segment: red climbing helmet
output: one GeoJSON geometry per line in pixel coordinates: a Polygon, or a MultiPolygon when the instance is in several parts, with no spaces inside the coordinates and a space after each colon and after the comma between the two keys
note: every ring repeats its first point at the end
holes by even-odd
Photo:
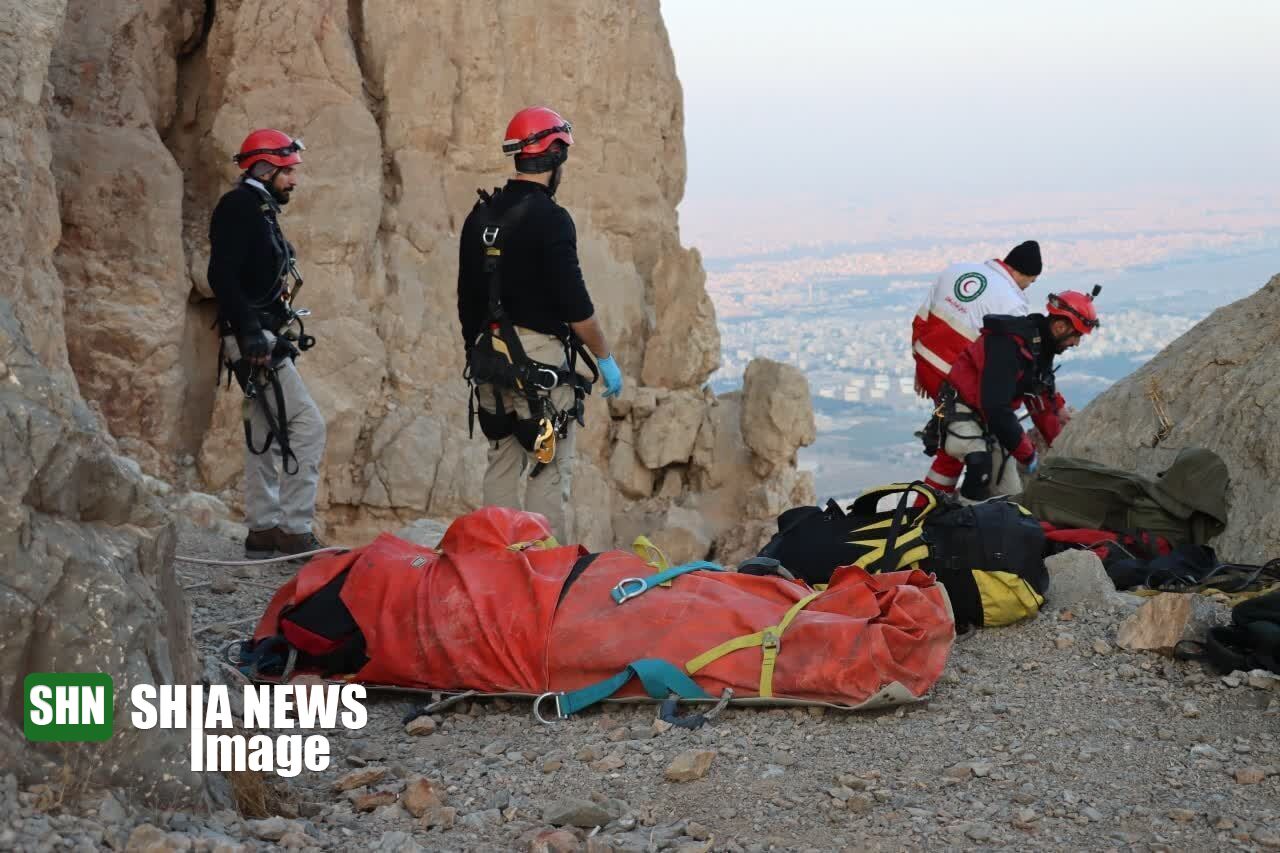
{"type": "Polygon", "coordinates": [[[1091,293],[1087,294],[1076,291],[1065,291],[1059,294],[1050,293],[1048,297],[1047,313],[1051,316],[1057,316],[1068,320],[1080,335],[1087,335],[1101,325],[1093,302],[1094,298],[1101,290],[1101,286],[1095,285],[1091,293]]]}
{"type": "Polygon", "coordinates": [[[287,167],[296,165],[302,162],[299,152],[306,149],[301,140],[292,138],[280,131],[272,129],[259,129],[250,133],[241,145],[240,152],[233,158],[240,168],[246,171],[258,162],[265,161],[277,167],[287,167]]]}
{"type": "Polygon", "coordinates": [[[571,124],[552,109],[545,107],[529,107],[519,111],[509,122],[502,147],[504,154],[534,155],[543,153],[557,140],[572,146],[571,124]]]}

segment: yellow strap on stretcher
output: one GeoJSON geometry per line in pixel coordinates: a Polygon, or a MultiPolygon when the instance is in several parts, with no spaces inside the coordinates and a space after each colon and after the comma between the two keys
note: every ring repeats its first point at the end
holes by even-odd
{"type": "Polygon", "coordinates": [[[762,650],[761,672],[758,695],[763,698],[772,697],[772,681],[782,635],[801,610],[822,593],[816,592],[803,598],[791,607],[779,623],[752,634],[742,636],[729,640],[694,658],[685,665],[686,671],[691,675],[722,657],[736,651],[759,646],[762,650]]]}
{"type": "MultiPolygon", "coordinates": [[[[660,572],[671,568],[671,564],[663,551],[644,535],[640,535],[633,540],[632,547],[633,552],[642,559],[650,566],[660,572]]],[[[664,587],[670,587],[672,583],[670,579],[657,585],[664,587]]]]}

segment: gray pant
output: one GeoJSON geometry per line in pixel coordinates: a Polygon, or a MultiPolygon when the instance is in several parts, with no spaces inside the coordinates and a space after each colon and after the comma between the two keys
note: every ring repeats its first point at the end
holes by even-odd
{"type": "MultiPolygon", "coordinates": [[[[521,480],[536,460],[523,447],[514,435],[489,442],[488,463],[483,483],[483,500],[485,505],[502,506],[538,513],[546,518],[553,533],[562,544],[573,542],[569,505],[571,489],[571,475],[577,422],[570,425],[566,439],[557,438],[555,458],[538,475],[527,480],[523,504],[520,499],[521,480]]],[[[523,330],[518,333],[527,356],[535,361],[566,367],[563,344],[555,337],[523,330]]],[[[519,418],[530,418],[528,402],[519,392],[490,385],[478,385],[477,393],[480,409],[490,413],[497,413],[496,395],[500,395],[505,412],[515,411],[519,418]]],[[[561,385],[551,391],[551,401],[558,410],[565,410],[574,404],[574,392],[570,386],[561,385]]]]}
{"type": "MultiPolygon", "coordinates": [[[[946,454],[962,462],[969,453],[988,451],[982,425],[977,420],[967,419],[950,422],[943,449],[946,454]]],[[[1015,495],[1021,493],[1022,487],[1016,461],[1010,458],[1000,443],[996,440],[991,447],[992,462],[991,481],[988,497],[1003,495],[1015,495]]],[[[956,411],[960,414],[972,414],[973,410],[963,403],[956,402],[956,411]]],[[[957,498],[962,504],[971,504],[975,502],[958,493],[957,498]]]]}
{"type": "MultiPolygon", "coordinates": [[[[280,443],[273,438],[269,451],[257,455],[246,447],[244,487],[246,523],[250,530],[265,530],[276,527],[291,535],[312,531],[320,468],[326,440],[326,423],[292,360],[287,360],[275,371],[283,396],[289,445],[297,460],[297,473],[284,473],[280,443]]],[[[252,438],[255,448],[261,448],[270,429],[262,405],[269,407],[274,419],[279,420],[274,390],[268,385],[251,405],[252,438]]],[[[234,360],[237,352],[232,338],[230,351],[234,360]]]]}

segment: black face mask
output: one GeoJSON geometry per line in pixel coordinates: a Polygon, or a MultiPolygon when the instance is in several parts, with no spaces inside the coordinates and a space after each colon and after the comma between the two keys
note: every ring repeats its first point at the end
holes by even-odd
{"type": "Polygon", "coordinates": [[[554,197],[560,183],[562,175],[562,165],[557,164],[552,171],[551,177],[548,184],[548,190],[551,197],[554,197]]]}

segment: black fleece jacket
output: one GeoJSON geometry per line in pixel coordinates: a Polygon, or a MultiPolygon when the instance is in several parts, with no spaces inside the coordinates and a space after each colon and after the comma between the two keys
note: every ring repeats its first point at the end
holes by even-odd
{"type": "Polygon", "coordinates": [[[242,182],[223,195],[212,214],[209,235],[211,249],[208,270],[208,281],[218,301],[220,321],[235,335],[246,336],[262,329],[261,310],[279,301],[282,291],[282,274],[286,257],[292,250],[280,231],[269,197],[255,188],[242,182]]]}

